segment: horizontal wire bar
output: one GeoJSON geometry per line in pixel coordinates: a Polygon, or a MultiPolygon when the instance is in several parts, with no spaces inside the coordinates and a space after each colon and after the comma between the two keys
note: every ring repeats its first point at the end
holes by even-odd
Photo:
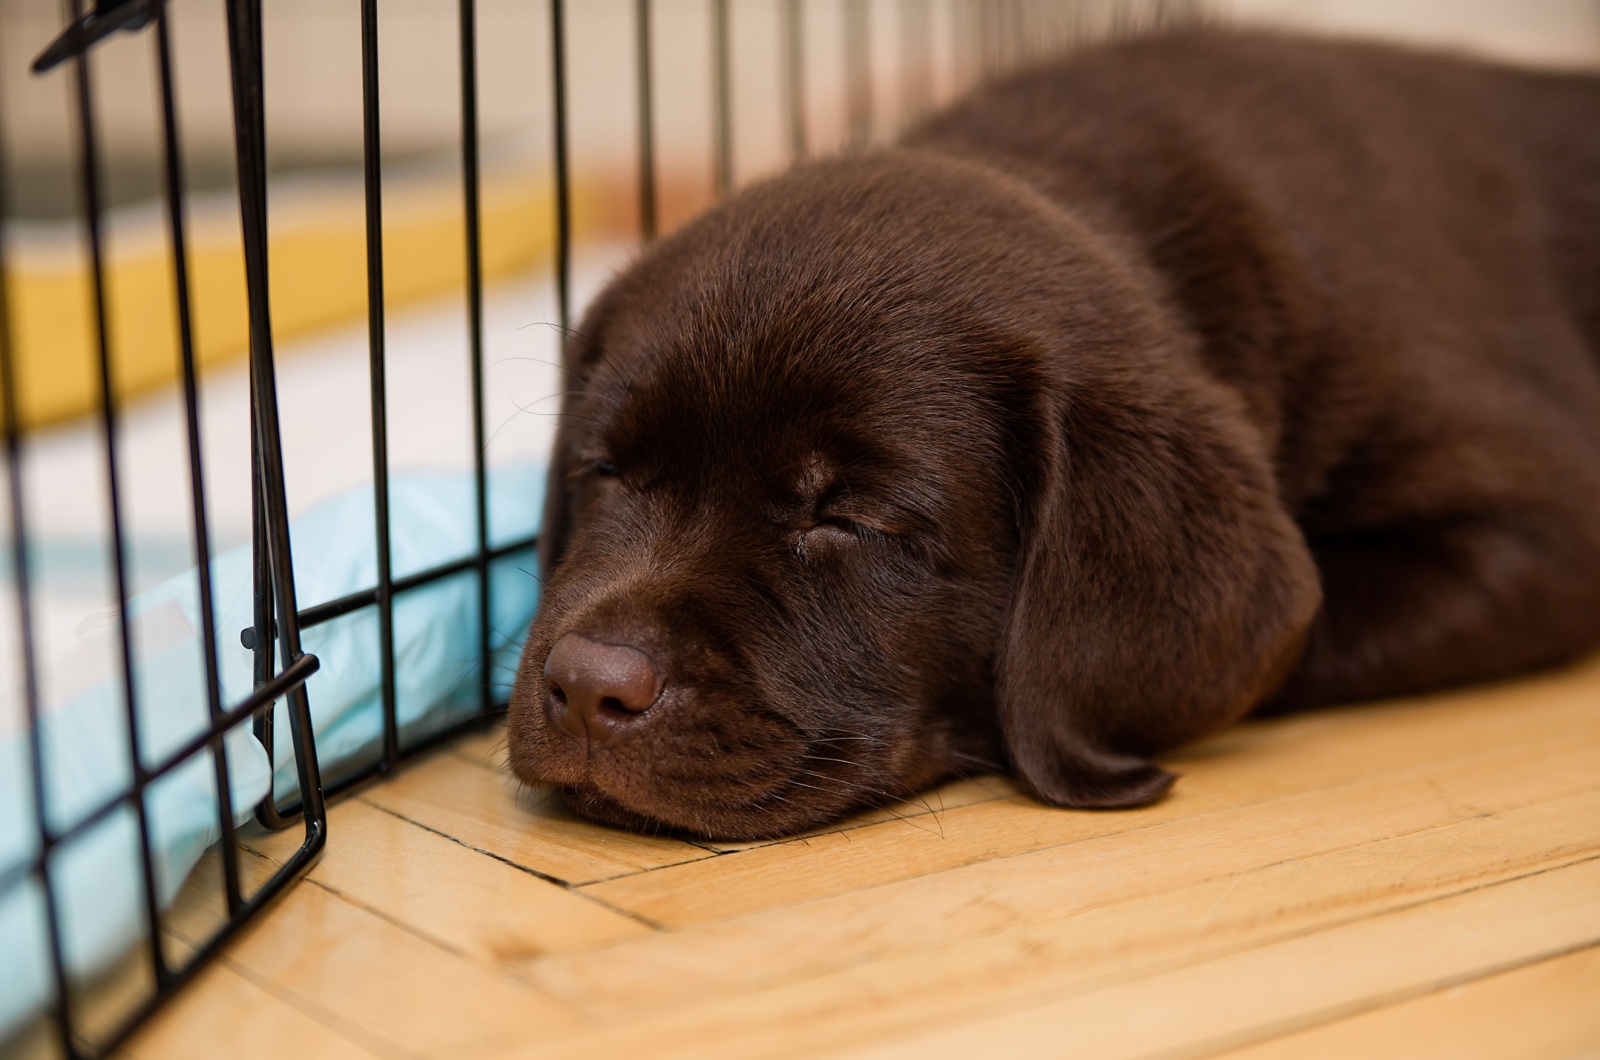
{"type": "MultiPolygon", "coordinates": [[[[308,608],[299,612],[301,629],[310,628],[376,604],[380,601],[377,587],[355,592],[308,608]]],[[[397,595],[454,575],[474,570],[480,562],[479,554],[472,554],[450,562],[392,580],[391,595],[397,595]]],[[[489,562],[536,547],[538,535],[530,535],[510,543],[489,549],[486,555],[489,562]]]]}
{"type": "Polygon", "coordinates": [[[69,58],[81,56],[94,44],[119,29],[138,29],[147,24],[154,13],[157,0],[99,0],[91,14],[76,16],[71,24],[37,56],[31,66],[33,74],[42,74],[69,58]]]}
{"type": "MultiPolygon", "coordinates": [[[[125,790],[107,800],[60,833],[46,832],[41,835],[41,850],[37,857],[76,838],[122,806],[133,801],[150,787],[208,747],[214,747],[226,735],[302,683],[321,667],[316,655],[302,655],[293,665],[259,688],[237,706],[227,710],[206,727],[163,758],[155,767],[148,769],[125,790]]],[[[6,869],[0,876],[0,894],[15,884],[17,877],[32,870],[29,862],[6,869]]]]}
{"type": "Polygon", "coordinates": [[[101,1055],[110,1057],[156,1011],[178,990],[214,960],[227,945],[268,906],[274,902],[314,863],[326,844],[327,831],[323,822],[313,818],[303,843],[278,870],[219,927],[214,935],[179,968],[173,970],[163,989],[153,994],[124,1019],[116,1031],[104,1041],[97,1043],[101,1055]]]}
{"type": "MultiPolygon", "coordinates": [[[[467,731],[485,729],[504,713],[505,707],[501,704],[487,711],[479,711],[419,740],[409,744],[403,749],[402,762],[407,762],[467,731]]],[[[324,799],[331,801],[385,774],[382,759],[373,761],[356,772],[344,776],[324,789],[324,799]]],[[[279,809],[287,817],[294,818],[300,811],[300,803],[292,803],[279,809]]]]}

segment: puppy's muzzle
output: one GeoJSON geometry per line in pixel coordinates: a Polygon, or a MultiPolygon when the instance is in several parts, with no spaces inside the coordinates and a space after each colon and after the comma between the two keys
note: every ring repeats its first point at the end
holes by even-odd
{"type": "Polygon", "coordinates": [[[544,674],[549,694],[546,705],[552,724],[592,746],[603,746],[627,736],[661,697],[665,682],[660,670],[647,654],[629,646],[600,643],[573,632],[563,635],[552,648],[545,662],[544,674]]]}

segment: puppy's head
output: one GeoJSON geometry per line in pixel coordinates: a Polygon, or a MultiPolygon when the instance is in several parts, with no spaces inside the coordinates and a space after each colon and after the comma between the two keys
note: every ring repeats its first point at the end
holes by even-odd
{"type": "MultiPolygon", "coordinates": [[[[744,193],[653,249],[599,298],[567,349],[568,380],[541,545],[546,593],[522,660],[509,717],[511,767],[524,780],[554,784],[579,813],[635,828],[667,828],[725,839],[790,834],[960,772],[1029,765],[997,703],[1015,627],[1017,588],[1045,481],[1060,479],[1059,380],[1042,348],[1074,333],[1097,343],[1152,343],[1132,282],[1105,264],[1105,250],[1036,198],[978,166],[904,152],[812,167],[744,193]]],[[[1165,789],[1165,773],[1122,779],[1115,797],[1135,801],[1165,789]]]]}

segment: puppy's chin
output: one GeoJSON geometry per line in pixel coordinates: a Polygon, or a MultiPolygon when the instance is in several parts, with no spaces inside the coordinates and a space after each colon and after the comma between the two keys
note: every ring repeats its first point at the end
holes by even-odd
{"type": "Polygon", "coordinates": [[[512,724],[509,761],[513,773],[525,783],[550,786],[577,816],[644,834],[673,834],[705,839],[737,841],[778,838],[817,827],[865,805],[868,800],[845,792],[838,795],[819,791],[798,776],[803,755],[798,748],[773,749],[771,765],[753,776],[663,776],[636,756],[605,751],[590,755],[580,743],[546,725],[525,728],[512,724]]]}
{"type": "Polygon", "coordinates": [[[805,732],[775,709],[752,709],[663,716],[615,744],[594,748],[551,723],[543,700],[544,684],[529,680],[513,694],[508,720],[509,766],[520,781],[552,788],[577,816],[636,832],[739,842],[782,838],[821,827],[868,808],[911,795],[949,776],[948,755],[921,746],[908,733],[878,735],[863,749],[855,732],[843,740],[805,732]],[[707,719],[738,717],[738,725],[716,725],[707,719]]]}
{"type": "MultiPolygon", "coordinates": [[[[694,783],[699,790],[685,793],[682,782],[666,790],[647,784],[648,796],[637,796],[625,779],[609,791],[603,784],[618,781],[603,769],[588,771],[580,782],[538,781],[550,784],[573,813],[590,820],[644,834],[677,835],[694,839],[740,842],[786,838],[840,821],[848,815],[893,801],[895,796],[882,788],[839,781],[834,791],[818,785],[821,776],[803,767],[774,770],[770,781],[754,792],[748,784],[736,784],[720,789],[712,777],[694,783]]],[[[949,775],[948,767],[927,759],[918,761],[916,775],[892,785],[905,795],[937,783],[949,775]]]]}
{"type": "Polygon", "coordinates": [[[555,791],[574,814],[596,822],[644,834],[657,834],[678,831],[673,825],[630,809],[592,785],[555,785],[555,791]]]}
{"type": "Polygon", "coordinates": [[[609,770],[604,763],[590,763],[580,780],[555,780],[548,774],[521,775],[526,780],[549,784],[575,814],[590,820],[645,834],[672,834],[690,838],[739,842],[786,837],[818,827],[877,801],[870,791],[825,792],[780,766],[758,786],[745,781],[722,784],[711,777],[663,782],[628,771],[609,770]]]}
{"type": "Polygon", "coordinates": [[[644,834],[668,834],[715,841],[741,842],[782,838],[821,824],[837,816],[837,810],[818,810],[809,814],[804,807],[785,807],[786,812],[776,813],[769,808],[744,808],[728,805],[707,804],[703,807],[677,806],[670,811],[670,818],[636,811],[594,786],[585,785],[557,785],[555,789],[569,808],[577,815],[597,822],[644,834]]]}

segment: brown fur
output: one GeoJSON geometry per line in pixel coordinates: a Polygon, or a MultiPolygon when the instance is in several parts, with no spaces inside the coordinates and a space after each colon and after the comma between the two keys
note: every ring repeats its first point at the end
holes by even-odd
{"type": "Polygon", "coordinates": [[[1266,705],[1285,708],[1392,695],[1509,675],[1574,657],[1600,643],[1600,78],[1525,72],[1388,48],[1213,31],[1111,46],[991,85],[929,121],[892,150],[806,166],[741,193],[650,250],[595,302],[567,353],[573,383],[558,436],[543,545],[547,589],[510,708],[511,765],[521,778],[556,784],[578,811],[619,823],[735,838],[786,834],[964,772],[1009,767],[1040,801],[1068,807],[1133,807],[1161,796],[1173,778],[1148,759],[1266,705]],[[550,724],[544,662],[566,632],[643,651],[662,671],[666,691],[613,742],[595,748],[550,724]]]}

